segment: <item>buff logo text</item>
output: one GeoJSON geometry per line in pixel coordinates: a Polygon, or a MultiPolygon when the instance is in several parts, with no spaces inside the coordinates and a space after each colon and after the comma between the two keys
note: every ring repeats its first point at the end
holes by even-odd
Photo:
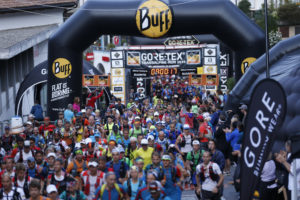
{"type": "Polygon", "coordinates": [[[148,29],[152,26],[152,27],[156,27],[159,26],[160,30],[160,32],[164,32],[163,31],[168,29],[169,25],[170,22],[168,18],[168,14],[170,10],[168,9],[155,14],[149,15],[149,9],[145,7],[140,9],[140,26],[142,31],[144,31],[148,29]]]}

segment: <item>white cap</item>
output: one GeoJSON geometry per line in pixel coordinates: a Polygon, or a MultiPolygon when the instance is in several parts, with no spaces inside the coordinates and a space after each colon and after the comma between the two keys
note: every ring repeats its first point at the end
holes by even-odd
{"type": "Polygon", "coordinates": [[[84,109],[81,110],[82,113],[86,113],[86,110],[84,109]]]}
{"type": "Polygon", "coordinates": [[[98,165],[98,163],[94,161],[88,163],[88,167],[93,166],[93,167],[97,167],[98,165]]]}
{"type": "Polygon", "coordinates": [[[30,141],[29,140],[25,140],[24,145],[25,146],[30,146],[30,141]]]}
{"type": "Polygon", "coordinates": [[[190,129],[190,126],[188,124],[184,124],[183,129],[184,129],[187,130],[185,129],[190,129]]]}
{"type": "Polygon", "coordinates": [[[130,142],[133,141],[137,142],[137,138],[133,136],[131,137],[130,138],[130,142]]]}
{"type": "Polygon", "coordinates": [[[194,140],[192,143],[192,145],[200,145],[200,142],[198,140],[194,140]]]}
{"type": "Polygon", "coordinates": [[[118,148],[114,148],[112,151],[112,153],[120,153],[118,148]]]}
{"type": "Polygon", "coordinates": [[[141,119],[138,115],[137,117],[136,115],[135,120],[140,120],[141,119]]]}
{"type": "Polygon", "coordinates": [[[146,139],[142,139],[141,142],[142,146],[143,144],[148,145],[148,140],[146,139]]]}
{"type": "Polygon", "coordinates": [[[147,138],[147,140],[152,139],[150,140],[154,140],[154,136],[153,135],[149,135],[147,138]]]}
{"type": "Polygon", "coordinates": [[[28,125],[32,125],[32,122],[28,121],[24,124],[28,125]]]}
{"type": "Polygon", "coordinates": [[[48,152],[47,158],[52,157],[56,158],[56,154],[52,152],[50,152],[49,154],[48,152]]]}
{"type": "Polygon", "coordinates": [[[51,194],[53,192],[58,192],[56,186],[51,184],[47,186],[46,190],[48,194],[51,194]]]}
{"type": "Polygon", "coordinates": [[[156,110],[156,112],[154,112],[154,116],[159,116],[159,114],[156,110]]]}

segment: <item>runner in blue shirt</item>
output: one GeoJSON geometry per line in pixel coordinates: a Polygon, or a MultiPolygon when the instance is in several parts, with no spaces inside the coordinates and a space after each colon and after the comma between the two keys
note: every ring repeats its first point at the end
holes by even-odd
{"type": "Polygon", "coordinates": [[[106,183],[96,189],[95,195],[95,199],[93,200],[99,200],[97,199],[101,198],[101,200],[116,200],[123,199],[127,196],[122,186],[116,183],[116,175],[113,173],[115,172],[107,172],[105,176],[106,183]]]}
{"type": "Polygon", "coordinates": [[[123,183],[126,177],[127,172],[129,168],[129,167],[124,161],[120,161],[120,154],[118,149],[116,148],[115,147],[112,151],[112,161],[106,163],[106,172],[109,171],[113,171],[115,173],[117,180],[118,183],[123,183]]]}
{"type": "Polygon", "coordinates": [[[139,171],[137,167],[136,166],[132,166],[130,170],[130,178],[126,181],[124,182],[123,187],[126,193],[127,193],[131,200],[133,200],[135,199],[138,192],[140,188],[144,188],[146,186],[145,182],[141,179],[138,178],[138,173],[139,171]]]}

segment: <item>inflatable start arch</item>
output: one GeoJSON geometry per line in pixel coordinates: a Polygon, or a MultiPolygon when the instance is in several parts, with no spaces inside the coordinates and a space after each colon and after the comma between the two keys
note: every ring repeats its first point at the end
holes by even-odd
{"type": "Polygon", "coordinates": [[[246,59],[250,57],[258,58],[264,51],[264,34],[262,30],[233,4],[227,0],[200,0],[196,1],[184,0],[149,0],[145,1],[135,0],[126,1],[122,0],[90,0],[85,3],[74,15],[69,18],[49,40],[48,75],[48,115],[51,117],[56,117],[58,112],[66,108],[68,103],[72,102],[74,97],[81,95],[82,71],[82,52],[92,43],[103,34],[119,35],[142,36],[157,38],[165,35],[170,36],[201,34],[213,34],[232,49],[235,53],[235,59],[234,64],[235,76],[238,80],[241,76],[241,63],[246,59]]]}

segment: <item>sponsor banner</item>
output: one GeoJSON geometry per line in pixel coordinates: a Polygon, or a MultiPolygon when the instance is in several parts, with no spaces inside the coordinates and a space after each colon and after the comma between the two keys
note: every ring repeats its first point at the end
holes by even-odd
{"type": "Polygon", "coordinates": [[[227,90],[227,86],[228,74],[228,67],[221,67],[220,70],[220,89],[224,92],[228,91],[227,90]]]}
{"type": "Polygon", "coordinates": [[[218,73],[217,68],[217,66],[203,66],[203,70],[204,74],[217,74],[218,73]]]}
{"type": "Polygon", "coordinates": [[[138,66],[146,68],[174,68],[178,67],[183,68],[189,67],[196,66],[201,66],[202,62],[201,49],[199,48],[200,49],[196,49],[190,50],[192,49],[166,50],[150,50],[130,51],[126,51],[126,67],[134,67],[138,66]]]}
{"type": "Polygon", "coordinates": [[[196,74],[197,75],[191,75],[193,74],[189,75],[189,85],[200,86],[205,84],[205,76],[196,74]]]}
{"type": "MultiPolygon", "coordinates": [[[[71,63],[68,59],[64,58],[56,58],[52,64],[52,74],[60,81],[58,81],[54,84],[48,86],[51,88],[50,102],[56,102],[60,100],[68,99],[72,91],[70,87],[70,83],[68,82],[68,78],[71,77],[72,73],[72,67],[71,63]]],[[[54,111],[59,112],[57,111],[61,111],[65,108],[58,107],[51,109],[54,111]]]]}
{"type": "Polygon", "coordinates": [[[120,98],[123,103],[125,100],[126,89],[125,88],[125,69],[123,68],[113,68],[115,69],[111,69],[111,89],[111,93],[118,98],[120,98]]]}
{"type": "Polygon", "coordinates": [[[123,68],[124,66],[123,60],[111,60],[111,64],[112,68],[123,68]]]}
{"type": "Polygon", "coordinates": [[[124,87],[122,86],[114,86],[113,88],[113,92],[116,93],[120,92],[124,92],[124,87]]]}
{"type": "Polygon", "coordinates": [[[111,80],[111,84],[114,85],[124,85],[124,81],[125,81],[124,77],[114,77],[112,76],[111,80]]]}
{"type": "Polygon", "coordinates": [[[216,48],[204,48],[204,54],[205,58],[207,56],[214,56],[215,58],[216,54],[216,50],[217,52],[216,48]]]}
{"type": "Polygon", "coordinates": [[[148,69],[131,69],[131,76],[134,77],[148,77],[149,76],[149,72],[148,69]]]}
{"type": "MultiPolygon", "coordinates": [[[[63,99],[68,98],[71,92],[71,91],[70,87],[69,87],[67,82],[62,82],[60,83],[56,83],[58,84],[51,85],[51,102],[52,102],[63,99]]],[[[60,111],[59,109],[58,111],[60,111]]]]}
{"type": "Polygon", "coordinates": [[[218,86],[219,83],[218,78],[219,78],[218,75],[204,75],[194,74],[190,74],[189,77],[189,84],[192,85],[198,86],[200,85],[217,86],[218,86]]]}
{"type": "Polygon", "coordinates": [[[218,75],[206,75],[205,81],[206,79],[205,85],[218,85],[219,83],[219,79],[218,75]]]}
{"type": "Polygon", "coordinates": [[[198,64],[198,66],[201,62],[201,51],[199,50],[190,50],[188,51],[187,52],[187,64],[189,65],[198,64]]]}
{"type": "Polygon", "coordinates": [[[216,57],[204,57],[204,65],[216,65],[216,57]]]}
{"type": "Polygon", "coordinates": [[[124,76],[124,70],[120,69],[111,69],[111,75],[114,76],[124,76]]]}
{"type": "Polygon", "coordinates": [[[177,36],[179,37],[166,38],[168,39],[164,42],[165,46],[180,46],[197,45],[201,43],[193,36],[177,36]]]}
{"type": "Polygon", "coordinates": [[[274,80],[270,79],[264,79],[257,84],[253,91],[247,115],[245,132],[243,140],[242,148],[241,171],[241,199],[246,200],[253,199],[253,194],[260,179],[261,172],[272,148],[274,139],[278,130],[280,129],[285,118],[286,108],[286,96],[284,91],[280,84],[274,80]]]}
{"type": "Polygon", "coordinates": [[[131,82],[132,88],[133,88],[135,92],[139,92],[139,90],[141,90],[141,94],[140,99],[144,99],[144,98],[149,96],[150,94],[150,89],[151,83],[150,85],[151,80],[150,79],[146,79],[143,77],[134,77],[130,80],[132,80],[132,84],[131,82]]]}
{"type": "Polygon", "coordinates": [[[190,74],[197,74],[197,68],[195,67],[196,68],[191,68],[179,69],[180,75],[183,76],[188,76],[190,74]]]}
{"type": "Polygon", "coordinates": [[[111,59],[114,60],[118,60],[123,59],[123,51],[111,51],[111,59]]]}
{"type": "Polygon", "coordinates": [[[104,75],[89,75],[85,74],[83,75],[82,84],[84,86],[88,86],[86,87],[90,86],[99,87],[97,86],[104,87],[109,87],[110,85],[110,76],[104,75]]]}

